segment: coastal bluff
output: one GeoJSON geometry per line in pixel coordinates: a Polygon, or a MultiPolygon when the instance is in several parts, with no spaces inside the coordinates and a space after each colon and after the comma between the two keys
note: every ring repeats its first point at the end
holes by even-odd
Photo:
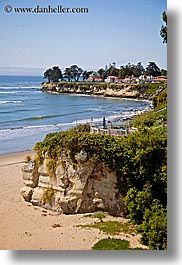
{"type": "Polygon", "coordinates": [[[37,166],[33,161],[25,162],[22,168],[23,176],[24,186],[21,190],[21,194],[26,201],[30,202],[34,205],[41,206],[47,209],[66,214],[86,213],[98,211],[103,211],[115,216],[122,216],[125,211],[125,208],[122,195],[118,192],[117,185],[117,180],[116,173],[108,168],[103,162],[94,161],[94,158],[88,159],[86,152],[82,150],[75,155],[76,164],[64,154],[64,150],[57,160],[54,172],[49,170],[47,165],[50,163],[50,159],[45,153],[41,165],[37,166]]]}
{"type": "Polygon", "coordinates": [[[76,82],[78,83],[72,82],[55,82],[51,83],[47,82],[43,82],[42,85],[41,90],[43,91],[57,93],[62,93],[83,94],[101,96],[108,97],[129,98],[133,98],[150,99],[151,95],[149,94],[145,94],[144,92],[148,89],[148,85],[126,84],[114,84],[100,83],[76,82]]]}

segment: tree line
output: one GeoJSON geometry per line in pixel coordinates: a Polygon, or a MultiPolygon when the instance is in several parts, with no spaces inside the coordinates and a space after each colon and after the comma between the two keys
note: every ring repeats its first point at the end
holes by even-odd
{"type": "Polygon", "coordinates": [[[58,67],[60,66],[54,66],[51,68],[47,69],[44,73],[44,78],[48,78],[48,82],[53,82],[66,81],[70,82],[72,81],[77,82],[81,80],[84,81],[89,78],[90,75],[93,79],[98,78],[102,79],[103,83],[108,76],[115,76],[122,79],[132,76],[138,77],[142,75],[147,76],[155,76],[153,77],[162,76],[167,76],[167,70],[163,69],[160,69],[155,62],[149,62],[146,67],[145,69],[140,61],[136,64],[129,63],[125,65],[120,66],[120,68],[117,68],[115,62],[108,64],[104,67],[106,68],[100,68],[99,70],[95,71],[87,71],[76,65],[73,65],[69,67],[65,68],[64,72],[58,67]]]}

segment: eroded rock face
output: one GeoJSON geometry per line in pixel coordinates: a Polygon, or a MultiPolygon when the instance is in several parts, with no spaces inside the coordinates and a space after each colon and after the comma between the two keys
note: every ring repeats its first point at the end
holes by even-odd
{"type": "Polygon", "coordinates": [[[28,201],[28,203],[31,199],[33,191],[33,189],[27,186],[24,186],[21,190],[21,194],[25,200],[26,201],[28,201]]]}
{"type": "Polygon", "coordinates": [[[85,89],[84,84],[76,87],[69,87],[65,86],[62,82],[58,83],[55,82],[51,83],[46,82],[42,83],[42,91],[56,92],[59,93],[71,93],[86,94],[97,95],[101,95],[105,97],[110,97],[129,98],[136,98],[136,97],[149,99],[151,97],[150,96],[141,92],[140,93],[136,87],[136,84],[122,84],[117,87],[113,88],[110,87],[110,84],[107,84],[107,88],[103,88],[99,86],[95,86],[91,84],[86,88],[85,89]]]}
{"type": "Polygon", "coordinates": [[[75,156],[77,163],[73,163],[71,159],[66,158],[64,154],[58,159],[55,173],[50,175],[46,167],[47,158],[45,157],[42,165],[38,168],[28,169],[28,165],[22,168],[25,187],[22,187],[21,194],[26,201],[30,201],[33,204],[43,206],[58,212],[68,214],[93,212],[99,210],[108,212],[113,215],[121,215],[125,210],[122,196],[118,194],[117,185],[117,180],[115,172],[110,170],[103,162],[97,162],[92,159],[87,160],[87,155],[83,150],[75,156]]]}

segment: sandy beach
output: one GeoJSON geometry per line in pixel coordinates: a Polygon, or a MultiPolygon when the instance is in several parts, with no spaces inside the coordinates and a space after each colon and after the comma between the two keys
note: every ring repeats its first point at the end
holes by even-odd
{"type": "MultiPolygon", "coordinates": [[[[91,247],[99,240],[108,236],[96,229],[81,228],[77,225],[88,224],[98,221],[96,218],[86,217],[82,214],[72,215],[66,215],[55,213],[33,205],[30,203],[25,202],[20,194],[20,191],[23,186],[23,182],[21,168],[26,155],[33,155],[33,151],[24,151],[26,152],[21,152],[3,155],[0,155],[0,249],[8,250],[91,250],[91,247]]],[[[131,247],[138,247],[142,246],[138,242],[140,235],[127,235],[121,234],[114,237],[129,240],[131,247]]],[[[104,220],[112,220],[123,221],[122,217],[115,218],[108,215],[104,220]]]]}

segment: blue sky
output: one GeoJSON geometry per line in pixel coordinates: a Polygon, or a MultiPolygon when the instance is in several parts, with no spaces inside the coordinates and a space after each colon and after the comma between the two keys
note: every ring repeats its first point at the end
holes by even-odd
{"type": "MultiPolygon", "coordinates": [[[[117,67],[129,63],[138,63],[140,60],[145,67],[149,61],[155,61],[160,68],[167,68],[167,47],[163,44],[159,33],[162,23],[162,12],[167,10],[167,0],[73,0],[15,0],[2,0],[0,4],[0,34],[1,38],[0,45],[0,73],[7,72],[9,67],[19,67],[17,73],[23,72],[23,68],[38,68],[45,69],[54,65],[58,65],[62,68],[75,64],[85,69],[97,69],[115,61],[117,67]],[[6,14],[3,7],[10,4],[13,7],[30,7],[34,8],[38,5],[42,7],[62,5],[64,7],[85,7],[89,9],[88,14],[19,14],[13,13],[6,14]]],[[[33,74],[40,73],[39,69],[35,69],[33,74]]]]}

